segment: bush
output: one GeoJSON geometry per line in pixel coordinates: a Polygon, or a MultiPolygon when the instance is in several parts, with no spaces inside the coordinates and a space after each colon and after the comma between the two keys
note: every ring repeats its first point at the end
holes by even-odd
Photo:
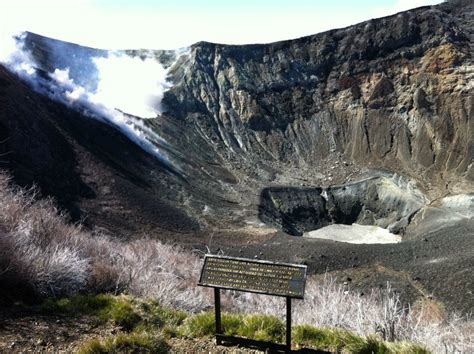
{"type": "Polygon", "coordinates": [[[8,289],[11,296],[33,293],[35,298],[72,296],[81,292],[97,293],[104,292],[128,292],[137,296],[152,297],[164,305],[193,311],[207,309],[211,304],[211,300],[207,295],[209,291],[198,289],[195,284],[195,278],[199,274],[200,260],[196,255],[182,251],[179,247],[166,245],[154,240],[141,240],[125,243],[100,235],[93,236],[83,230],[80,225],[69,225],[67,216],[57,210],[52,200],[36,200],[36,193],[34,189],[29,190],[12,187],[8,176],[0,172],[0,289],[8,289]]]}
{"type": "Polygon", "coordinates": [[[238,335],[241,336],[258,340],[276,342],[283,342],[286,333],[285,328],[285,324],[279,319],[273,316],[263,315],[255,315],[248,315],[243,317],[241,325],[238,328],[238,335]]]}
{"type": "Polygon", "coordinates": [[[119,335],[109,337],[102,341],[94,339],[85,344],[77,353],[84,354],[119,353],[168,353],[169,347],[164,339],[160,336],[155,336],[144,333],[131,333],[129,334],[117,334],[119,335]]]}
{"type": "Polygon", "coordinates": [[[100,316],[100,314],[112,307],[114,302],[116,301],[114,297],[109,295],[102,294],[100,295],[79,295],[67,298],[57,299],[49,298],[41,305],[41,309],[45,314],[52,313],[67,313],[71,315],[75,314],[80,315],[84,314],[100,316]]]}
{"type": "Polygon", "coordinates": [[[35,201],[35,190],[28,190],[16,189],[10,186],[8,177],[0,172],[0,231],[1,243],[3,251],[0,255],[0,282],[4,287],[12,285],[11,279],[15,278],[22,279],[23,284],[13,284],[12,293],[19,288],[29,288],[38,295],[43,296],[69,295],[74,294],[86,287],[88,274],[90,270],[90,261],[83,251],[83,244],[86,244],[87,237],[78,226],[68,225],[65,215],[59,213],[51,200],[35,201]]]}
{"type": "Polygon", "coordinates": [[[100,295],[94,296],[90,295],[84,296],[79,295],[69,298],[65,298],[57,300],[53,299],[47,300],[41,307],[44,313],[58,312],[63,313],[67,313],[71,315],[92,315],[97,317],[103,322],[110,321],[125,330],[130,331],[134,329],[142,320],[141,316],[137,313],[130,299],[125,297],[114,297],[110,295],[100,295]]]}
{"type": "Polygon", "coordinates": [[[185,319],[186,319],[187,315],[186,313],[175,309],[163,307],[156,301],[149,302],[142,302],[140,305],[140,311],[145,322],[146,326],[154,328],[160,328],[166,325],[170,330],[170,327],[176,327],[182,324],[185,319]]]}

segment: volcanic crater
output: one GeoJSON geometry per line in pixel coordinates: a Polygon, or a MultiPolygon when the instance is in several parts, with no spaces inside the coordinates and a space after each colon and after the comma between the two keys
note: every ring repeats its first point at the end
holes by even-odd
{"type": "MultiPolygon", "coordinates": [[[[387,280],[409,301],[430,295],[452,309],[466,312],[474,308],[474,113],[473,10],[472,3],[452,1],[298,39],[274,43],[238,46],[201,42],[181,51],[125,51],[131,57],[153,58],[167,70],[168,84],[156,116],[143,118],[122,110],[123,124],[98,118],[84,102],[64,99],[53,78],[56,69],[68,73],[70,82],[96,89],[98,80],[93,58],[106,58],[109,53],[27,33],[23,39],[23,50],[30,55],[41,82],[38,86],[0,65],[0,151],[12,152],[5,164],[19,185],[38,185],[43,195],[55,197],[62,208],[93,231],[107,233],[122,239],[153,237],[188,247],[256,258],[307,263],[312,274],[333,273],[361,289],[385,286],[387,280]],[[374,241],[355,245],[310,235],[332,225],[374,226],[385,229],[398,240],[385,245],[374,241]]],[[[353,228],[343,228],[343,233],[358,232],[353,228]]]]}

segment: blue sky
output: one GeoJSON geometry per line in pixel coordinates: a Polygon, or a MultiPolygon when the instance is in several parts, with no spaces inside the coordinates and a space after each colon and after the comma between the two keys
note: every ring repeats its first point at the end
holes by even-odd
{"type": "Polygon", "coordinates": [[[21,30],[28,30],[52,37],[100,48],[141,48],[172,49],[186,46],[201,40],[235,44],[268,42],[299,37],[316,33],[333,28],[348,26],[369,19],[388,15],[414,7],[439,3],[442,0],[258,0],[131,0],[0,0],[0,29],[3,34],[21,30]]]}

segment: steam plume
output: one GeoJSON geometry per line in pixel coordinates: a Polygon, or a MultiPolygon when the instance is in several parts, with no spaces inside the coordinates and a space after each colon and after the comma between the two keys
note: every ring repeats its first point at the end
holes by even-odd
{"type": "MultiPolygon", "coordinates": [[[[165,161],[169,162],[167,157],[156,146],[166,144],[162,138],[144,124],[143,119],[157,117],[163,110],[161,103],[164,93],[172,87],[172,83],[168,80],[168,71],[173,63],[166,68],[155,58],[153,52],[142,53],[138,56],[116,51],[101,51],[50,40],[46,43],[50,56],[47,69],[33,57],[26,41],[27,33],[1,38],[3,44],[0,50],[0,62],[30,84],[36,91],[73,108],[86,112],[89,116],[115,126],[131,140],[148,152],[165,161]]],[[[186,55],[182,50],[175,53],[175,59],[180,55],[186,55]]]]}

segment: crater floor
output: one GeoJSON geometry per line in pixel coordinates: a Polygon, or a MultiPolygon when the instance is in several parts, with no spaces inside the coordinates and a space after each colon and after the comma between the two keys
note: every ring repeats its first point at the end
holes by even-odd
{"type": "Polygon", "coordinates": [[[387,230],[377,226],[373,226],[354,224],[350,225],[338,224],[333,224],[314,231],[310,231],[303,234],[303,237],[310,238],[325,239],[340,242],[345,242],[353,244],[388,244],[401,242],[401,236],[393,234],[387,230]]]}

